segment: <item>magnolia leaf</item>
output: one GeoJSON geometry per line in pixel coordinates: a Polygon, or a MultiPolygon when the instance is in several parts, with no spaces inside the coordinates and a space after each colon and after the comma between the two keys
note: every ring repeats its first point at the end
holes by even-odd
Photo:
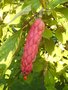
{"type": "Polygon", "coordinates": [[[38,57],[37,56],[37,60],[35,62],[33,68],[34,66],[33,72],[41,72],[43,69],[45,62],[42,58],[38,57]]]}
{"type": "Polygon", "coordinates": [[[10,4],[8,4],[3,8],[3,12],[6,12],[10,10],[10,4]]]}
{"type": "Polygon", "coordinates": [[[18,47],[19,46],[20,40],[21,39],[21,31],[17,32],[3,43],[3,45],[0,47],[0,71],[1,71],[1,69],[2,69],[2,72],[0,74],[2,74],[4,70],[6,70],[10,65],[12,61],[13,57],[18,48],[18,47]],[[4,67],[3,68],[1,68],[2,65],[4,65],[4,67]],[[5,68],[3,69],[3,68],[5,68]]]}
{"type": "Polygon", "coordinates": [[[68,13],[68,8],[67,8],[61,7],[63,8],[56,8],[55,11],[59,12],[64,15],[64,17],[68,19],[68,15],[67,11],[68,13]]]}
{"type": "MultiPolygon", "coordinates": [[[[68,21],[67,16],[68,18],[66,11],[67,13],[67,9],[66,8],[64,15],[61,11],[60,13],[59,10],[53,11],[52,12],[52,13],[54,17],[58,23],[58,25],[63,26],[61,27],[65,27],[64,28],[68,33],[68,21]]],[[[63,9],[59,9],[61,10],[63,9]]]]}
{"type": "Polygon", "coordinates": [[[58,61],[57,64],[56,72],[60,72],[63,68],[63,63],[65,62],[61,61],[58,61]]]}
{"type": "Polygon", "coordinates": [[[36,11],[36,10],[41,8],[39,8],[40,6],[41,5],[39,0],[25,0],[24,2],[24,6],[23,4],[24,8],[26,5],[31,5],[31,7],[32,11],[36,11]]]}
{"type": "Polygon", "coordinates": [[[57,39],[63,43],[66,43],[66,40],[68,40],[67,36],[68,34],[68,12],[67,14],[68,9],[66,8],[57,8],[59,9],[54,9],[56,10],[52,12],[53,15],[58,23],[58,25],[62,27],[62,30],[59,30],[59,27],[58,30],[56,31],[56,35],[57,39]],[[61,32],[63,31],[64,28],[65,30],[65,32],[61,32]]]}
{"type": "Polygon", "coordinates": [[[31,0],[31,4],[32,10],[37,10],[40,6],[40,1],[38,0],[31,0]]]}
{"type": "Polygon", "coordinates": [[[49,39],[52,37],[52,31],[47,28],[46,29],[43,34],[43,37],[49,39]]]}
{"type": "Polygon", "coordinates": [[[58,5],[63,3],[68,2],[68,0],[51,0],[51,2],[49,4],[51,8],[54,8],[58,5]]]}
{"type": "Polygon", "coordinates": [[[26,7],[14,16],[14,18],[7,24],[9,24],[17,18],[22,15],[24,15],[28,14],[31,10],[31,5],[29,5],[26,7]]]}
{"type": "Polygon", "coordinates": [[[57,31],[56,29],[55,35],[57,39],[61,42],[63,42],[62,30],[61,32],[59,28],[57,31]]]}
{"type": "Polygon", "coordinates": [[[3,11],[4,10],[0,9],[0,22],[3,18],[3,11]]]}
{"type": "Polygon", "coordinates": [[[62,32],[63,40],[63,44],[65,44],[68,39],[68,32],[64,32],[63,34],[62,32]]]}
{"type": "Polygon", "coordinates": [[[48,90],[56,90],[54,84],[55,86],[55,81],[53,76],[51,72],[49,71],[47,71],[46,75],[44,77],[44,82],[45,86],[47,89],[48,90]]]}
{"type": "Polygon", "coordinates": [[[13,19],[15,16],[15,14],[10,14],[8,13],[4,19],[3,23],[7,23],[5,24],[9,23],[10,24],[9,22],[11,21],[11,24],[18,24],[20,22],[20,18],[22,17],[19,17],[15,19],[12,21],[10,20],[13,19]]]}
{"type": "Polygon", "coordinates": [[[65,85],[63,89],[61,90],[68,90],[68,85],[65,85]]]}
{"type": "Polygon", "coordinates": [[[50,55],[54,49],[55,43],[54,45],[54,41],[50,38],[51,39],[45,39],[45,49],[50,55]]]}
{"type": "Polygon", "coordinates": [[[1,38],[3,34],[2,30],[2,26],[0,24],[0,38],[1,38]]]}

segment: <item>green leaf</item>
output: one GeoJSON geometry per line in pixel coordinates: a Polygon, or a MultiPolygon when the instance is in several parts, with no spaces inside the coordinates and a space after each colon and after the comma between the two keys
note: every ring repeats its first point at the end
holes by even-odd
{"type": "Polygon", "coordinates": [[[56,30],[55,34],[56,33],[56,36],[58,40],[61,41],[62,43],[66,43],[66,40],[68,40],[68,36],[67,35],[68,35],[68,13],[67,12],[68,10],[67,8],[59,8],[59,9],[55,9],[55,12],[53,12],[53,15],[57,21],[58,23],[58,25],[62,27],[61,29],[59,27],[58,30],[56,30]],[[65,28],[65,32],[63,32],[65,28]],[[62,29],[62,30],[61,30],[62,29]]]}
{"type": "MultiPolygon", "coordinates": [[[[7,69],[10,65],[12,61],[14,55],[18,48],[20,42],[21,36],[21,31],[17,32],[12,36],[8,39],[7,38],[6,42],[4,42],[2,46],[0,48],[0,67],[4,64],[6,66],[3,70],[5,69],[6,71],[6,67],[7,69]]],[[[1,69],[2,69],[2,68],[1,67],[1,69]]],[[[3,73],[3,72],[2,71],[2,73],[3,73]]]]}
{"type": "Polygon", "coordinates": [[[58,61],[62,58],[62,52],[61,54],[62,51],[60,47],[61,46],[57,47],[56,44],[52,53],[53,59],[49,62],[53,61],[57,62],[58,61]]]}
{"type": "Polygon", "coordinates": [[[2,26],[0,24],[0,38],[1,38],[3,34],[2,30],[2,26]]]}
{"type": "Polygon", "coordinates": [[[9,1],[11,0],[4,0],[4,2],[5,4],[12,3],[14,0],[9,1]]]}
{"type": "Polygon", "coordinates": [[[7,24],[9,24],[17,18],[22,15],[24,15],[28,14],[31,10],[31,5],[26,6],[23,10],[22,10],[14,16],[14,18],[7,24]]]}
{"type": "Polygon", "coordinates": [[[0,23],[1,25],[1,21],[3,18],[3,11],[0,7],[0,23]]]}
{"type": "Polygon", "coordinates": [[[56,38],[61,42],[64,44],[65,44],[68,39],[68,32],[63,32],[58,29],[55,33],[56,38]]]}
{"type": "Polygon", "coordinates": [[[43,37],[49,39],[52,37],[52,31],[47,28],[46,29],[43,34],[43,37]]]}
{"type": "Polygon", "coordinates": [[[65,11],[62,9],[57,9],[56,11],[52,11],[52,13],[54,17],[58,23],[58,25],[61,25],[59,26],[64,27],[64,28],[68,33],[68,14],[66,13],[68,10],[68,9],[65,9],[65,11]],[[62,12],[58,12],[61,10],[62,12]],[[64,11],[62,11],[62,10],[63,10],[64,11]]]}
{"type": "Polygon", "coordinates": [[[13,18],[15,17],[15,14],[9,14],[9,13],[6,15],[6,17],[4,18],[3,23],[6,23],[6,24],[9,23],[10,24],[11,23],[11,24],[17,24],[20,23],[20,19],[21,17],[18,17],[13,20],[13,18]],[[9,23],[9,22],[11,22],[9,23]]]}
{"type": "Polygon", "coordinates": [[[37,10],[40,6],[40,1],[38,0],[31,0],[32,9],[35,10],[37,10]]]}
{"type": "Polygon", "coordinates": [[[53,76],[51,72],[49,71],[47,71],[45,77],[44,75],[44,80],[45,86],[47,90],[56,90],[55,85],[55,81],[53,76]]]}
{"type": "Polygon", "coordinates": [[[37,57],[37,60],[35,62],[33,68],[34,66],[33,71],[34,72],[41,72],[43,69],[45,62],[42,58],[37,57]]]}
{"type": "Polygon", "coordinates": [[[54,49],[54,45],[55,45],[53,40],[51,38],[49,39],[45,39],[45,49],[50,55],[54,49]]]}
{"type": "Polygon", "coordinates": [[[68,39],[68,31],[63,33],[62,32],[63,40],[63,44],[65,44],[68,39]]]}
{"type": "Polygon", "coordinates": [[[4,64],[0,64],[0,80],[5,72],[6,65],[4,64]]]}
{"type": "Polygon", "coordinates": [[[46,90],[55,90],[57,89],[53,86],[50,86],[46,87],[46,90]]]}
{"type": "Polygon", "coordinates": [[[68,21],[68,15],[67,11],[68,13],[68,8],[67,8],[61,7],[63,8],[56,8],[55,11],[59,12],[64,15],[64,16],[68,21]]]}
{"type": "Polygon", "coordinates": [[[67,51],[68,49],[68,41],[66,41],[65,48],[67,51]]]}
{"type": "Polygon", "coordinates": [[[55,35],[57,39],[61,42],[63,42],[63,39],[62,32],[59,28],[57,31],[56,29],[55,35]]]}
{"type": "Polygon", "coordinates": [[[54,8],[58,5],[63,3],[68,2],[68,0],[51,0],[51,2],[49,4],[51,8],[54,8]]]}
{"type": "Polygon", "coordinates": [[[0,85],[0,90],[3,90],[4,86],[4,84],[0,85]]]}
{"type": "Polygon", "coordinates": [[[30,1],[26,0],[25,0],[24,5],[24,6],[28,5],[32,5],[31,6],[32,11],[36,11],[40,6],[41,5],[39,0],[28,0],[30,1]]]}
{"type": "Polygon", "coordinates": [[[68,85],[64,85],[66,86],[61,90],[68,90],[68,85]]]}
{"type": "Polygon", "coordinates": [[[19,80],[15,80],[9,88],[9,89],[14,90],[20,90],[18,89],[23,90],[29,90],[30,88],[30,87],[28,83],[24,83],[22,80],[22,82],[19,80]],[[26,88],[26,86],[27,86],[27,87],[26,88]]]}
{"type": "Polygon", "coordinates": [[[4,12],[6,12],[10,10],[10,4],[6,4],[8,5],[4,6],[3,11],[4,12]]]}
{"type": "Polygon", "coordinates": [[[32,80],[31,79],[31,83],[29,79],[25,80],[27,81],[21,80],[19,79],[14,81],[14,83],[8,88],[11,90],[20,90],[18,89],[23,90],[45,90],[43,86],[45,86],[43,84],[42,77],[41,79],[40,75],[37,75],[36,72],[32,80]]]}

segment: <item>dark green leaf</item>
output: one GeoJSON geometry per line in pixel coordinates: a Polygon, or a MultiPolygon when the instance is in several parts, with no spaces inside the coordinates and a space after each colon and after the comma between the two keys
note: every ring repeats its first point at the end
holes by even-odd
{"type": "Polygon", "coordinates": [[[66,86],[62,89],[64,90],[68,90],[68,85],[64,85],[66,86]]]}
{"type": "Polygon", "coordinates": [[[0,38],[1,38],[3,34],[2,30],[2,26],[0,26],[0,38]]]}
{"type": "Polygon", "coordinates": [[[45,86],[47,90],[56,90],[55,85],[55,81],[53,76],[51,72],[49,71],[47,71],[45,77],[44,75],[44,80],[45,86]]]}
{"type": "Polygon", "coordinates": [[[45,39],[45,49],[50,55],[54,49],[54,45],[55,45],[53,40],[51,38],[49,39],[45,39]]]}

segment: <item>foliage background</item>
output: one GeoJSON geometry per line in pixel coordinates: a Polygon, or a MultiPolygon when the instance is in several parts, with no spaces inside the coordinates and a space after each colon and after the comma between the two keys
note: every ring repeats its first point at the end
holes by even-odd
{"type": "Polygon", "coordinates": [[[0,90],[40,90],[68,90],[68,0],[0,0],[0,90]],[[41,16],[46,26],[45,30],[43,34],[42,40],[40,44],[38,55],[37,54],[36,60],[33,65],[33,70],[26,81],[23,78],[23,76],[20,70],[21,57],[23,52],[24,43],[25,43],[26,36],[30,28],[30,27],[36,18],[40,17],[41,16]]]}

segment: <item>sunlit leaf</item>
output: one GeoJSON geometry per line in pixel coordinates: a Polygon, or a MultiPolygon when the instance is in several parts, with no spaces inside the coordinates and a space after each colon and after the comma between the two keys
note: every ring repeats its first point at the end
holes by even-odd
{"type": "Polygon", "coordinates": [[[56,72],[60,72],[63,68],[63,63],[64,65],[63,61],[58,61],[57,64],[56,72]]]}
{"type": "Polygon", "coordinates": [[[3,8],[3,12],[5,12],[9,11],[11,7],[10,8],[10,4],[8,4],[3,8]]]}
{"type": "Polygon", "coordinates": [[[51,8],[54,8],[58,5],[63,3],[68,2],[68,0],[51,0],[51,2],[49,4],[51,8]]]}
{"type": "MultiPolygon", "coordinates": [[[[3,42],[3,44],[0,48],[0,67],[3,63],[5,66],[5,68],[3,70],[9,67],[12,61],[14,55],[18,48],[20,42],[21,36],[21,31],[18,32],[14,34],[16,35],[11,36],[9,39],[8,38],[4,44],[3,42]]],[[[1,69],[2,69],[2,68],[1,67],[1,69]]],[[[0,71],[1,71],[1,70],[0,69],[0,71]]],[[[3,73],[3,72],[2,71],[2,73],[3,73]]]]}
{"type": "Polygon", "coordinates": [[[24,15],[28,14],[31,10],[31,5],[29,5],[26,7],[14,16],[14,17],[8,24],[15,20],[17,18],[22,15],[24,15]]]}
{"type": "Polygon", "coordinates": [[[57,21],[59,25],[63,26],[66,31],[68,31],[68,20],[67,17],[68,19],[67,15],[68,15],[66,12],[68,11],[66,8],[65,13],[61,13],[63,12],[62,9],[60,9],[62,12],[58,11],[60,10],[55,11],[52,12],[53,15],[57,21]]]}
{"type": "Polygon", "coordinates": [[[68,19],[68,12],[67,14],[68,8],[62,8],[64,7],[60,8],[58,8],[54,9],[58,12],[59,12],[64,15],[64,17],[68,19]]]}
{"type": "Polygon", "coordinates": [[[3,90],[43,90],[68,90],[68,7],[68,0],[0,0],[0,89],[3,90]],[[26,34],[27,36],[29,29],[30,31],[30,26],[41,14],[42,18],[42,19],[45,24],[46,27],[44,33],[43,32],[43,37],[41,41],[38,53],[35,59],[35,62],[33,62],[33,68],[31,73],[27,76],[27,80],[24,80],[23,75],[21,72],[20,65],[21,67],[21,57],[23,53],[23,50],[24,42],[26,39],[26,34]],[[21,31],[18,31],[22,28],[22,24],[26,25],[28,23],[27,27],[25,28],[24,29],[22,34],[21,31]],[[39,12],[42,8],[43,6],[44,10],[41,12],[39,12]]]}
{"type": "Polygon", "coordinates": [[[3,90],[4,86],[4,84],[0,85],[0,90],[3,90]]]}
{"type": "Polygon", "coordinates": [[[0,9],[0,20],[4,19],[3,18],[3,11],[4,10],[0,9]]]}
{"type": "Polygon", "coordinates": [[[12,24],[18,24],[20,22],[20,18],[22,17],[19,17],[14,19],[12,23],[11,19],[12,20],[15,16],[15,14],[10,14],[8,13],[4,19],[4,21],[3,22],[8,24],[11,20],[11,23],[12,24]]]}

